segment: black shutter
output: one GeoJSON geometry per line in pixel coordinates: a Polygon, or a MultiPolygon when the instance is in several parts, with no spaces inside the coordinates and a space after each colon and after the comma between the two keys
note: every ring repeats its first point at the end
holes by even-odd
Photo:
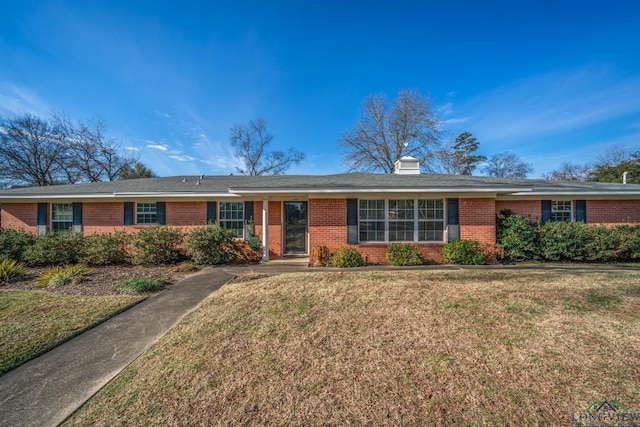
{"type": "Polygon", "coordinates": [[[166,225],[166,207],[165,202],[156,202],[156,207],[157,223],[161,225],[166,225]]]}
{"type": "Polygon", "coordinates": [[[72,205],[73,217],[72,215],[73,220],[72,224],[75,225],[82,225],[82,203],[73,203],[72,205]]]}
{"type": "Polygon", "coordinates": [[[586,200],[577,200],[575,201],[576,207],[576,221],[587,223],[586,216],[586,200]]]}
{"type": "Polygon", "coordinates": [[[46,226],[47,224],[47,203],[38,203],[37,208],[37,225],[42,226],[42,225],[46,226]]]}
{"type": "Polygon", "coordinates": [[[253,208],[254,210],[254,205],[252,201],[245,201],[244,204],[244,209],[243,214],[244,218],[244,239],[249,240],[255,229],[253,224],[250,226],[248,221],[252,220],[255,224],[253,217],[254,215],[253,208]]]}
{"type": "Polygon", "coordinates": [[[358,231],[358,199],[347,199],[347,244],[357,244],[359,240],[358,231]]]}
{"type": "Polygon", "coordinates": [[[449,225],[459,225],[459,199],[455,198],[447,199],[447,220],[449,225]]]}
{"type": "Polygon", "coordinates": [[[552,203],[551,200],[542,200],[541,203],[541,217],[542,223],[545,223],[551,220],[551,207],[552,203]]]}
{"type": "Polygon", "coordinates": [[[254,215],[254,203],[251,201],[247,201],[245,202],[244,203],[244,218],[243,218],[245,222],[251,219],[254,215]]]}
{"type": "Polygon", "coordinates": [[[214,201],[210,202],[207,202],[207,207],[206,218],[207,224],[210,223],[215,223],[217,218],[217,203],[214,201]]]}
{"type": "Polygon", "coordinates": [[[460,239],[459,212],[459,198],[451,198],[447,200],[447,221],[448,237],[448,241],[452,241],[460,239]]]}
{"type": "Polygon", "coordinates": [[[133,223],[133,215],[134,203],[132,202],[124,202],[124,225],[132,225],[133,223]]]}

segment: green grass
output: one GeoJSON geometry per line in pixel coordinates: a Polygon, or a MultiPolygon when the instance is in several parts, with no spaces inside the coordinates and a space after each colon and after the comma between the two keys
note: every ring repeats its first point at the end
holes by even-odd
{"type": "Polygon", "coordinates": [[[550,426],[570,425],[572,412],[586,408],[593,400],[615,399],[635,411],[640,400],[640,316],[636,315],[640,300],[640,272],[509,271],[479,271],[335,272],[291,274],[226,285],[206,300],[85,405],[67,424],[104,426],[133,425],[451,425],[493,426],[497,425],[550,426]]]}
{"type": "Polygon", "coordinates": [[[5,372],[56,346],[81,332],[144,299],[139,296],[79,296],[58,294],[45,291],[21,290],[0,290],[0,351],[0,374],[5,372]]]}

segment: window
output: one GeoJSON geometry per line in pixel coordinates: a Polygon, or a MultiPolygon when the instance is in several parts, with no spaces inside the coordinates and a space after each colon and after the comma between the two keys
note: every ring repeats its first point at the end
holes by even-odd
{"type": "Polygon", "coordinates": [[[51,231],[71,231],[73,223],[73,209],[71,203],[53,203],[51,206],[51,231]]]}
{"type": "Polygon", "coordinates": [[[385,200],[360,200],[359,205],[359,229],[360,241],[366,242],[369,241],[385,241],[385,200]]]}
{"type": "Polygon", "coordinates": [[[136,203],[136,224],[153,224],[157,223],[157,216],[156,203],[136,203]]]}
{"type": "Polygon", "coordinates": [[[359,233],[361,242],[384,242],[388,241],[413,242],[444,241],[444,200],[440,199],[430,200],[401,199],[397,200],[359,200],[359,233]]]}
{"type": "Polygon", "coordinates": [[[551,201],[551,221],[560,221],[571,222],[573,218],[572,205],[572,201],[551,201]]]}
{"type": "Polygon", "coordinates": [[[220,226],[226,228],[234,230],[235,234],[237,238],[244,238],[244,202],[219,202],[219,220],[220,226]]]}

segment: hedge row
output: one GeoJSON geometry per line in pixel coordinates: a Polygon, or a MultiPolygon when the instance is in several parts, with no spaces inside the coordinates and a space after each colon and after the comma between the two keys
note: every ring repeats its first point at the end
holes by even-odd
{"type": "Polygon", "coordinates": [[[612,227],[606,227],[602,225],[590,225],[580,222],[560,222],[532,223],[526,218],[505,209],[497,220],[497,241],[504,249],[506,258],[516,261],[528,260],[566,262],[609,262],[640,261],[640,225],[620,225],[612,227]]]}
{"type": "Polygon", "coordinates": [[[63,265],[81,262],[91,265],[134,264],[167,264],[188,258],[199,264],[217,264],[229,262],[243,262],[260,261],[259,247],[250,247],[246,242],[235,239],[232,231],[213,224],[196,228],[186,233],[176,226],[152,226],[131,234],[120,231],[112,233],[85,236],[79,233],[55,232],[38,235],[29,234],[21,230],[0,230],[0,261],[7,259],[26,263],[30,265],[63,265]]]}

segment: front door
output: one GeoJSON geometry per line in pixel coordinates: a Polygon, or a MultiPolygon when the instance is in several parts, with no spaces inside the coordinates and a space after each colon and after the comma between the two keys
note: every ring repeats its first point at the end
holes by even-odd
{"type": "Polygon", "coordinates": [[[307,202],[284,202],[284,255],[304,255],[308,254],[307,247],[307,202]]]}

